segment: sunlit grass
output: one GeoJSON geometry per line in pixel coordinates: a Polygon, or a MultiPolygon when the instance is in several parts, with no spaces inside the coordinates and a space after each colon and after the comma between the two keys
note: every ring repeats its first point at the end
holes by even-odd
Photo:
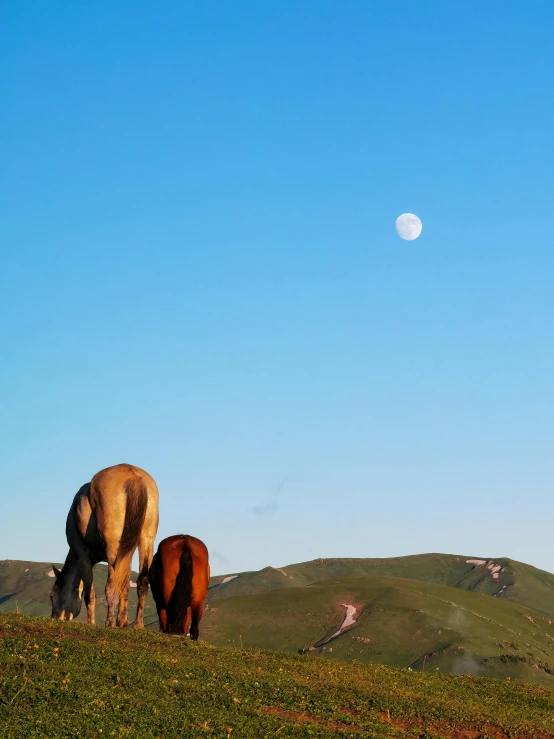
{"type": "Polygon", "coordinates": [[[114,630],[4,614],[0,615],[0,736],[9,737],[185,736],[190,737],[328,737],[347,736],[396,737],[458,737],[462,729],[475,731],[466,737],[554,737],[554,690],[502,680],[421,673],[388,667],[324,661],[266,651],[219,648],[157,633],[114,630]]]}

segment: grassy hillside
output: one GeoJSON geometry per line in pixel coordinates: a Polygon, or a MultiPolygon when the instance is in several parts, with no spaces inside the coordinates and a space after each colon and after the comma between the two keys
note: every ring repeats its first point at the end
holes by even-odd
{"type": "Polygon", "coordinates": [[[364,576],[325,581],[308,587],[273,591],[255,595],[245,595],[213,601],[206,609],[201,631],[203,638],[214,644],[268,648],[292,652],[306,651],[310,654],[342,659],[377,662],[416,669],[482,674],[535,681],[554,686],[554,626],[548,618],[518,604],[445,586],[392,577],[364,576]],[[348,604],[357,608],[355,625],[335,639],[324,643],[342,624],[348,604]]]}
{"type": "MultiPolygon", "coordinates": [[[[210,592],[210,600],[245,594],[256,594],[271,590],[303,587],[330,579],[368,575],[407,578],[499,597],[519,603],[554,619],[554,575],[522,563],[505,558],[490,559],[441,554],[425,554],[393,558],[363,559],[320,559],[288,566],[278,569],[269,567],[257,572],[233,573],[239,576],[210,592]]],[[[221,582],[225,577],[219,577],[214,582],[221,582]]]]}
{"type": "Polygon", "coordinates": [[[548,616],[554,620],[554,575],[546,571],[535,568],[529,565],[517,562],[507,561],[505,573],[506,582],[511,584],[502,595],[503,598],[526,605],[535,610],[548,616]]]}
{"type": "Polygon", "coordinates": [[[214,591],[213,598],[228,597],[232,595],[261,593],[269,590],[302,587],[330,579],[368,575],[377,575],[407,578],[485,592],[492,595],[498,592],[502,587],[486,567],[468,563],[468,558],[453,555],[433,554],[425,554],[402,557],[369,559],[360,558],[320,559],[279,568],[268,567],[258,572],[239,573],[237,578],[225,584],[224,590],[214,591]]]}
{"type": "MultiPolygon", "coordinates": [[[[388,559],[344,559],[316,560],[279,569],[273,568],[212,578],[200,635],[214,645],[268,648],[294,653],[307,651],[309,655],[371,662],[436,671],[518,678],[547,685],[554,685],[554,577],[548,573],[508,560],[485,560],[447,555],[432,554],[388,559]],[[340,628],[349,606],[355,609],[355,624],[335,639],[325,641],[340,628]]],[[[48,596],[53,580],[49,563],[1,562],[0,573],[0,612],[19,611],[27,615],[47,616],[51,613],[48,596]]],[[[95,568],[98,624],[105,619],[104,587],[107,567],[100,565],[95,568]]],[[[145,616],[146,625],[157,631],[157,614],[149,595],[145,616]]],[[[136,589],[130,589],[131,615],[136,604],[136,589]]],[[[78,621],[87,620],[84,607],[78,621]]]]}
{"type": "Polygon", "coordinates": [[[337,663],[265,651],[219,648],[157,633],[117,630],[0,614],[0,736],[12,739],[32,737],[166,736],[263,738],[276,736],[282,739],[312,736],[320,738],[370,736],[379,739],[406,739],[417,736],[432,739],[554,739],[554,690],[517,684],[513,681],[445,675],[369,665],[337,663]]]}

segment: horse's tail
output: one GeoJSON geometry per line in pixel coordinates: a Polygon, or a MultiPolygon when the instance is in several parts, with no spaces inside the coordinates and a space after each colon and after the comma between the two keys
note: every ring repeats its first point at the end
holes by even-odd
{"type": "Polygon", "coordinates": [[[138,545],[141,532],[144,524],[148,502],[147,488],[139,478],[130,478],[125,482],[124,487],[126,495],[126,505],[123,529],[116,557],[112,582],[114,590],[117,594],[121,594],[127,587],[131,571],[131,564],[132,554],[138,545]],[[128,561],[128,568],[122,563],[128,561]]]}
{"type": "Polygon", "coordinates": [[[118,549],[117,558],[122,559],[134,551],[139,543],[139,538],[144,524],[148,502],[147,488],[141,479],[133,477],[127,480],[124,486],[126,494],[126,504],[123,530],[118,549]]]}
{"type": "Polygon", "coordinates": [[[193,563],[191,551],[187,541],[185,541],[183,550],[180,556],[180,568],[168,606],[168,625],[170,633],[183,633],[183,627],[187,614],[187,610],[191,606],[192,596],[193,563]]]}

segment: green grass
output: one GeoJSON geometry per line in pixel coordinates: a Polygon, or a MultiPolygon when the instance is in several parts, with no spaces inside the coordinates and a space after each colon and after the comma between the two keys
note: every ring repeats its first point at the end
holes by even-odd
{"type": "MultiPolygon", "coordinates": [[[[323,657],[329,660],[354,660],[422,670],[518,679],[554,687],[554,627],[549,613],[554,612],[554,578],[548,573],[507,560],[494,560],[503,568],[497,580],[486,567],[473,565],[464,557],[430,554],[388,559],[342,559],[316,560],[279,569],[267,568],[258,572],[241,573],[234,581],[210,589],[200,636],[213,645],[272,649],[296,654],[309,649],[309,658],[323,657]],[[354,628],[327,644],[310,649],[338,629],[344,617],[346,601],[357,606],[359,617],[354,628]],[[506,584],[502,597],[490,597],[506,584]],[[535,603],[538,610],[532,610],[528,603],[535,603]]],[[[48,563],[0,562],[0,596],[11,595],[0,606],[0,612],[21,611],[24,615],[49,616],[48,594],[53,583],[48,563]]],[[[103,593],[107,568],[99,564],[95,569],[97,623],[103,623],[106,611],[103,593]]],[[[157,630],[156,612],[149,594],[144,620],[151,629],[157,630]]],[[[136,604],[136,589],[130,589],[131,616],[136,604]]],[[[212,578],[212,587],[222,581],[222,576],[212,578]]],[[[87,620],[84,607],[78,621],[87,620]]]]}
{"type": "Polygon", "coordinates": [[[523,606],[488,596],[444,586],[407,579],[367,576],[325,581],[308,587],[273,591],[255,595],[244,595],[213,601],[207,607],[201,629],[202,637],[216,645],[244,646],[294,652],[308,649],[338,630],[345,613],[344,603],[356,605],[361,613],[354,627],[329,643],[309,652],[313,656],[385,663],[389,665],[456,673],[473,673],[491,676],[517,678],[554,687],[554,627],[550,619],[523,606]]]}
{"type": "Polygon", "coordinates": [[[332,662],[266,651],[216,647],[147,631],[117,630],[4,614],[0,616],[0,737],[135,737],[139,736],[236,737],[259,739],[266,737],[371,737],[447,739],[480,737],[542,739],[554,736],[554,690],[505,680],[445,675],[365,664],[332,662]]]}

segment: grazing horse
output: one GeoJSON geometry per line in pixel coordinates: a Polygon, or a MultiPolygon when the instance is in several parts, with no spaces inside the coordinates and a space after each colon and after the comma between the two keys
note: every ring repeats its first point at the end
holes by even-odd
{"type": "Polygon", "coordinates": [[[203,611],[203,604],[208,588],[210,576],[210,568],[208,558],[208,551],[204,543],[195,537],[184,535],[175,535],[165,539],[159,544],[158,551],[154,556],[150,570],[150,583],[158,614],[160,627],[164,633],[187,634],[190,626],[190,638],[197,641],[199,634],[199,624],[203,611]]]}
{"type": "Polygon", "coordinates": [[[134,628],[144,628],[143,611],[148,588],[148,574],[153,555],[155,538],[158,526],[158,490],[154,479],[145,471],[135,466],[121,464],[99,471],[89,483],[82,486],[75,496],[67,518],[66,533],[69,551],[61,571],[53,567],[56,578],[50,597],[52,604],[52,618],[71,620],[79,615],[83,597],[87,608],[88,624],[95,624],[95,596],[93,582],[93,566],[100,561],[108,562],[108,575],[105,593],[108,607],[106,626],[114,627],[114,606],[118,605],[117,626],[128,626],[128,598],[132,557],[137,546],[139,550],[139,575],[137,579],[138,606],[134,628]]]}

